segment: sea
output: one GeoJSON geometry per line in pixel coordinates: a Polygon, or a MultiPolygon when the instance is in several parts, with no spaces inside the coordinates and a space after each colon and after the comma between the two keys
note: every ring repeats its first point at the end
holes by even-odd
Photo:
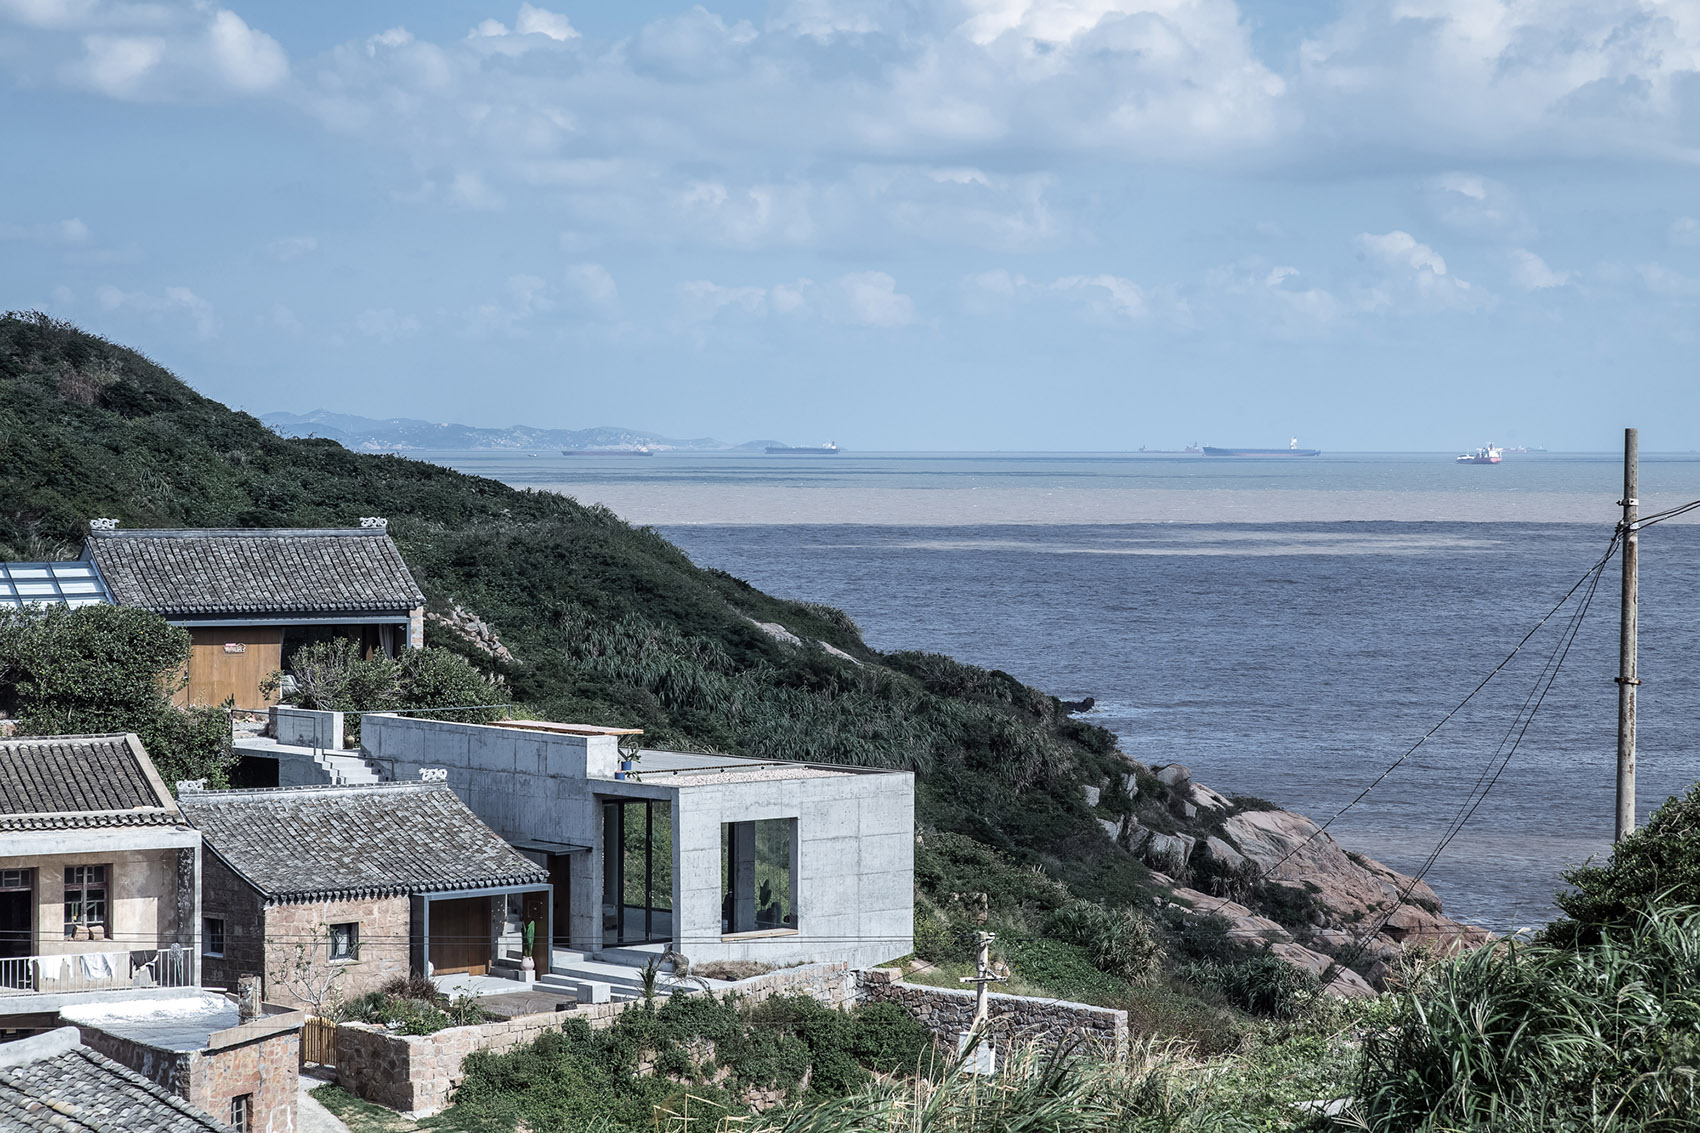
{"type": "MultiPolygon", "coordinates": [[[[1622,457],[1613,454],[1511,453],[1500,466],[1457,465],[1450,454],[1327,454],[1312,458],[1210,458],[1177,454],[846,453],[831,456],[664,452],[648,457],[459,452],[412,454],[521,487],[559,491],[658,529],[701,565],[725,570],[771,593],[842,607],[878,650],[930,650],[1001,670],[1066,699],[1094,699],[1086,718],[1115,732],[1125,753],[1149,765],[1179,762],[1223,794],[1255,796],[1326,822],[1343,846],[1429,880],[1452,916],[1505,933],[1549,921],[1564,870],[1609,853],[1614,811],[1620,559],[1546,617],[1608,551],[1622,493],[1622,457]]],[[[1700,777],[1700,528],[1674,519],[1641,535],[1638,813],[1644,816],[1700,777]]],[[[1643,454],[1640,485],[1644,513],[1700,499],[1700,454],[1643,454]]]]}

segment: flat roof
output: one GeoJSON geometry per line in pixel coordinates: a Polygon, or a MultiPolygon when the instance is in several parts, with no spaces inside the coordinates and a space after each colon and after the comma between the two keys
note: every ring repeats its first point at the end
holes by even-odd
{"type": "Polygon", "coordinates": [[[619,736],[643,734],[643,729],[627,728],[615,728],[575,723],[566,723],[532,720],[491,721],[491,726],[521,730],[527,730],[577,735],[602,735],[619,736]]]}
{"type": "Polygon", "coordinates": [[[80,1004],[62,1008],[61,1015],[68,1021],[94,1027],[110,1034],[161,1049],[183,1052],[205,1049],[213,1034],[238,1025],[240,1020],[237,1004],[221,995],[202,993],[166,999],[134,1000],[116,1003],[80,1004]]]}

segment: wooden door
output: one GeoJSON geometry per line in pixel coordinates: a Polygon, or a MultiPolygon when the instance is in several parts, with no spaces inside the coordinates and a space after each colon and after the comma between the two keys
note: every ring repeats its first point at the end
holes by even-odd
{"type": "Polygon", "coordinates": [[[178,699],[192,705],[220,705],[228,698],[233,698],[237,709],[263,710],[276,701],[261,697],[260,683],[281,667],[283,632],[282,627],[191,627],[191,651],[186,692],[178,699]]]}
{"type": "Polygon", "coordinates": [[[430,902],[429,946],[433,974],[466,973],[476,975],[484,975],[489,967],[491,948],[491,915],[489,897],[451,899],[430,902]]]}

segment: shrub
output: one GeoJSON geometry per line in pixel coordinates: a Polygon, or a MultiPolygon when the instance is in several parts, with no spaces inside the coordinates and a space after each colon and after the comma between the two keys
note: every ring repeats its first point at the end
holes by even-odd
{"type": "Polygon", "coordinates": [[[1397,995],[1394,1025],[1366,1036],[1356,1093],[1367,1127],[1392,1131],[1424,1129],[1691,1130],[1700,1105],[1695,1069],[1700,1063],[1700,1005],[1693,993],[1700,966],[1700,909],[1678,906],[1644,913],[1629,929],[1602,929],[1598,943],[1572,948],[1507,940],[1423,970],[1397,995]]]}
{"type": "Polygon", "coordinates": [[[1566,872],[1563,877],[1575,889],[1558,895],[1556,902],[1569,918],[1552,924],[1545,935],[1551,942],[1597,943],[1608,929],[1624,929],[1638,922],[1648,911],[1660,905],[1700,905],[1700,784],[1696,784],[1683,798],[1672,797],[1650,816],[1648,823],[1614,846],[1610,859],[1602,866],[1586,865],[1566,872]]]}
{"type": "Polygon", "coordinates": [[[1181,978],[1201,989],[1221,995],[1228,1003],[1254,1014],[1283,1019],[1293,1019],[1302,1014],[1322,992],[1320,980],[1312,973],[1269,953],[1261,953],[1249,958],[1225,963],[1202,962],[1183,965],[1178,971],[1181,978]]]}
{"type": "Polygon", "coordinates": [[[1081,946],[1099,969],[1132,983],[1146,982],[1159,971],[1163,955],[1157,932],[1149,918],[1128,908],[1112,908],[1097,902],[1072,901],[1051,913],[1044,923],[1045,934],[1081,946]]]}

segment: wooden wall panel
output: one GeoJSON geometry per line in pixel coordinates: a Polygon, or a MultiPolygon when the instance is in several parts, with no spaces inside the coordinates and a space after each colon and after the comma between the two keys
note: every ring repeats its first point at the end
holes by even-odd
{"type": "Polygon", "coordinates": [[[263,698],[260,691],[260,682],[282,667],[282,627],[191,627],[191,648],[187,702],[192,705],[220,705],[228,697],[234,697],[236,708],[262,711],[277,701],[263,698]],[[243,651],[233,652],[226,649],[230,645],[241,645],[243,651]]]}

